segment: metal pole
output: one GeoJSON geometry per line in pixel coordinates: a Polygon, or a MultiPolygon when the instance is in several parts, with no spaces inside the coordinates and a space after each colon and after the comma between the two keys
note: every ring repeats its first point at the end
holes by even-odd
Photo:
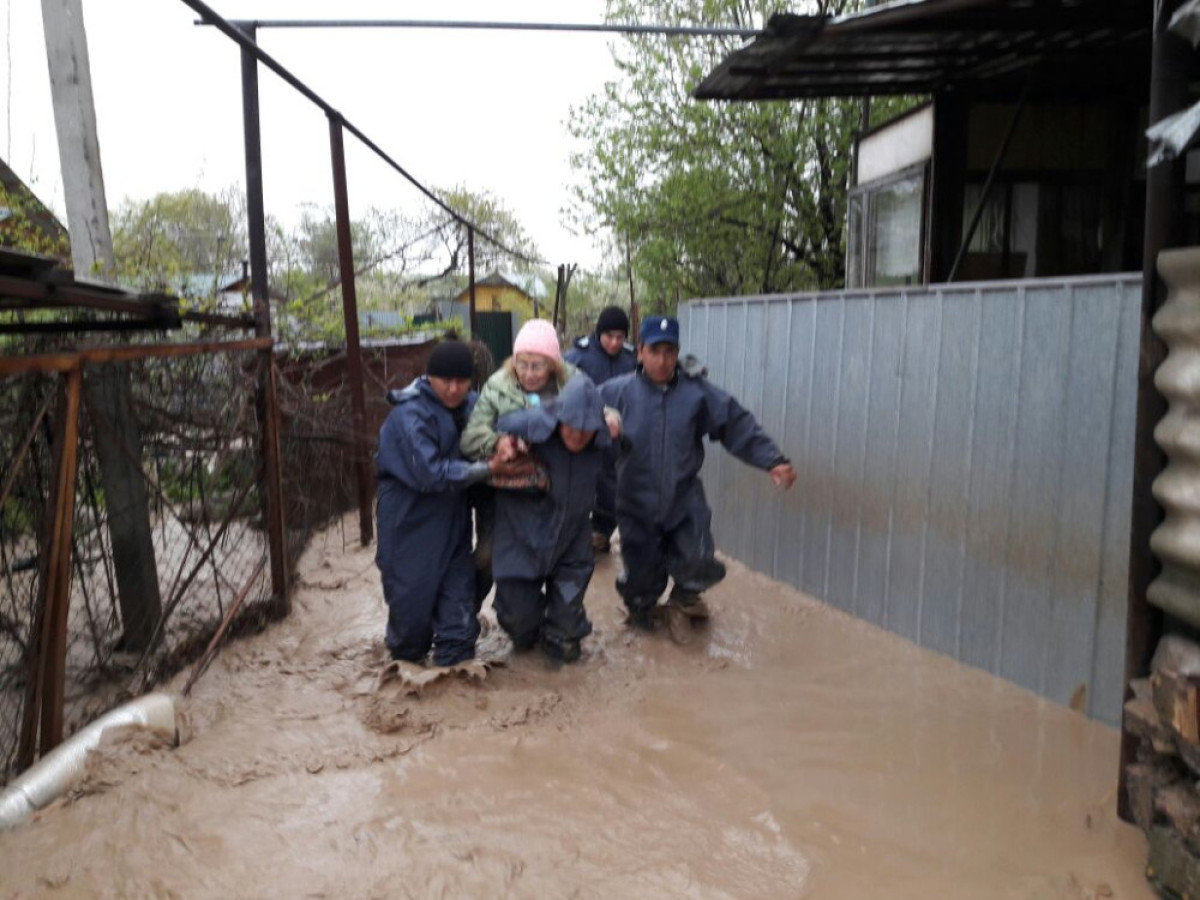
{"type": "MultiPolygon", "coordinates": [[[[203,17],[197,24],[212,25],[269,68],[287,83],[329,115],[339,116],[345,129],[357,137],[391,167],[433,202],[457,221],[464,225],[472,224],[435,193],[415,178],[321,97],[257,45],[254,38],[256,23],[252,21],[233,23],[220,16],[203,0],[181,0],[203,17]]],[[[539,262],[506,247],[484,230],[480,229],[481,235],[508,254],[531,263],[539,262]]]]}
{"type": "MultiPolygon", "coordinates": [[[[241,59],[247,196],[247,208],[252,292],[256,337],[271,338],[271,316],[269,307],[258,86],[257,55],[250,49],[243,47],[241,59]]],[[[273,349],[259,351],[258,386],[256,404],[263,461],[263,501],[271,564],[273,601],[278,612],[285,615],[289,608],[288,583],[278,430],[278,413],[275,395],[273,349]]],[[[244,36],[253,42],[256,34],[251,26],[244,36]]]]}
{"type": "MultiPolygon", "coordinates": [[[[1150,537],[1163,515],[1152,495],[1151,485],[1164,466],[1164,455],[1153,439],[1153,430],[1166,412],[1166,401],[1154,386],[1154,374],[1165,355],[1165,348],[1151,329],[1151,320],[1165,298],[1162,284],[1156,273],[1159,251],[1180,245],[1185,235],[1183,220],[1184,158],[1157,165],[1147,170],[1141,318],[1127,601],[1125,675],[1126,700],[1130,695],[1128,682],[1145,674],[1163,628],[1163,614],[1146,601],[1146,590],[1160,568],[1150,549],[1150,537]]],[[[1168,0],[1155,4],[1148,122],[1152,124],[1186,107],[1191,51],[1185,41],[1167,30],[1168,21],[1184,0],[1168,0]]],[[[1126,767],[1134,761],[1139,741],[1126,729],[1122,730],[1118,781],[1118,815],[1127,821],[1133,821],[1126,779],[1126,767]]]]}
{"type": "Polygon", "coordinates": [[[469,326],[472,339],[478,339],[478,327],[476,303],[475,274],[474,227],[468,226],[469,286],[469,326]]]}
{"type": "Polygon", "coordinates": [[[355,279],[342,128],[340,120],[330,115],[329,121],[339,262],[346,340],[348,386],[350,394],[354,432],[355,462],[359,509],[361,545],[368,546],[373,539],[373,521],[371,504],[373,488],[370,466],[370,444],[366,428],[363,366],[358,324],[355,279]]]}
{"type": "Polygon", "coordinates": [[[48,584],[43,585],[46,605],[44,634],[47,638],[43,660],[45,669],[41,716],[40,754],[44,755],[60,743],[63,737],[63,711],[65,691],[65,665],[69,603],[70,568],[78,445],[78,420],[82,379],[81,369],[74,369],[66,374],[57,426],[58,446],[54,449],[57,464],[55,492],[56,504],[55,541],[49,549],[49,559],[45,571],[49,573],[48,584]]]}
{"type": "MultiPolygon", "coordinates": [[[[302,28],[380,28],[531,31],[678,36],[754,38],[766,34],[762,29],[710,26],[677,26],[621,24],[552,23],[483,21],[377,19],[259,19],[252,22],[255,27],[295,29],[302,28]]],[[[198,20],[195,24],[209,24],[203,20],[198,20]]]]}

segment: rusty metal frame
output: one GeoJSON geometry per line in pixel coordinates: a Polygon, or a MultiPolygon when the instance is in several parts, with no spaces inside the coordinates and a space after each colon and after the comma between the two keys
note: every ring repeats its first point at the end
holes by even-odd
{"type": "Polygon", "coordinates": [[[430,200],[463,226],[476,228],[482,237],[507,254],[528,263],[542,262],[508,247],[488,232],[482,230],[417,179],[329,103],[256,44],[254,34],[258,27],[254,20],[236,21],[226,20],[201,0],[180,0],[201,17],[199,24],[212,26],[239,45],[243,51],[243,73],[248,59],[260,62],[329,116],[339,117],[344,127],[377,156],[430,200]]]}
{"type": "Polygon", "coordinates": [[[366,425],[363,366],[358,324],[357,300],[348,198],[342,119],[331,115],[329,119],[330,139],[335,201],[336,226],[344,323],[346,335],[348,386],[350,394],[354,432],[355,463],[358,499],[361,545],[366,546],[372,542],[374,529],[372,502],[374,487],[370,464],[369,442],[366,425]]]}
{"type": "MultiPolygon", "coordinates": [[[[272,329],[268,284],[257,58],[258,54],[253,28],[244,33],[238,31],[238,43],[242,48],[240,64],[241,68],[248,233],[250,260],[250,277],[256,335],[263,339],[271,339],[272,329]]],[[[260,442],[263,461],[262,480],[263,513],[270,549],[273,605],[275,613],[282,616],[290,611],[289,578],[285,536],[286,529],[282,495],[282,474],[280,460],[279,421],[273,353],[269,349],[260,351],[257,377],[256,414],[260,427],[260,442]]]]}
{"type": "Polygon", "coordinates": [[[36,645],[30,655],[30,670],[18,750],[18,766],[24,768],[31,764],[38,747],[43,755],[62,740],[66,644],[77,453],[78,423],[83,370],[77,365],[60,381],[53,453],[55,479],[48,505],[49,516],[43,543],[46,550],[41,562],[36,645]]]}
{"type": "Polygon", "coordinates": [[[201,676],[213,659],[217,646],[255,583],[266,567],[267,557],[262,557],[236,596],[202,654],[195,664],[182,690],[183,696],[188,696],[197,679],[201,676]]]}
{"type": "Polygon", "coordinates": [[[189,342],[169,344],[91,347],[78,350],[10,357],[0,357],[0,378],[33,373],[67,373],[84,365],[132,361],[155,358],[172,358],[242,350],[270,350],[275,343],[268,337],[226,341],[189,342]]]}
{"type": "MultiPolygon", "coordinates": [[[[53,456],[54,481],[47,508],[37,614],[33,630],[36,637],[29,655],[29,668],[16,763],[21,770],[30,766],[39,752],[43,755],[62,741],[67,629],[70,595],[70,574],[83,366],[148,359],[167,359],[234,351],[257,351],[266,364],[263,427],[263,470],[279,477],[278,409],[274,389],[273,338],[261,337],[252,339],[138,346],[108,346],[17,357],[0,357],[0,378],[35,373],[60,375],[58,403],[54,421],[53,456]]],[[[274,516],[268,503],[269,554],[273,572],[278,568],[287,573],[278,480],[274,516]]],[[[284,592],[275,596],[276,608],[286,613],[289,603],[285,580],[274,584],[284,592]]],[[[18,454],[22,457],[33,437],[31,433],[18,454]]],[[[6,492],[11,473],[5,479],[6,492]]]]}

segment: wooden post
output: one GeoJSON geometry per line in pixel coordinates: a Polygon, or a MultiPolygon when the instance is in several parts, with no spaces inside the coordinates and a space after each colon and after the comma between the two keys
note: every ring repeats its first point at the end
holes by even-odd
{"type": "Polygon", "coordinates": [[[77,277],[111,276],[114,263],[90,72],[90,65],[81,0],[41,0],[53,108],[74,268],[77,277]]]}
{"type": "MultiPolygon", "coordinates": [[[[88,372],[87,399],[96,434],[95,447],[109,513],[106,522],[112,544],[123,630],[122,643],[127,650],[141,651],[160,614],[161,604],[147,493],[140,465],[142,446],[140,428],[132,413],[132,382],[129,370],[107,367],[88,372]]],[[[115,268],[81,0],[42,0],[45,40],[74,271],[77,278],[111,279],[115,268]]]]}
{"type": "Polygon", "coordinates": [[[468,252],[469,274],[469,326],[471,338],[475,340],[479,339],[476,303],[475,276],[474,228],[468,226],[468,252]]]}
{"type": "Polygon", "coordinates": [[[555,299],[552,316],[552,324],[557,332],[563,290],[564,278],[564,266],[560,264],[557,269],[557,277],[556,284],[555,299]]]}
{"type": "MultiPolygon", "coordinates": [[[[256,404],[262,459],[262,497],[271,563],[273,603],[277,614],[286,615],[290,610],[281,475],[278,408],[276,398],[273,348],[259,351],[256,404]]],[[[246,169],[248,233],[251,271],[251,281],[256,337],[269,338],[272,332],[268,290],[257,68],[257,57],[244,48],[241,57],[242,73],[244,136],[246,169]]],[[[242,24],[240,28],[253,40],[255,36],[254,26],[242,24]]]]}
{"type": "MultiPolygon", "coordinates": [[[[1163,515],[1152,495],[1151,484],[1164,467],[1165,457],[1152,435],[1166,410],[1166,401],[1154,386],[1154,373],[1165,355],[1164,345],[1152,331],[1151,322],[1166,296],[1156,268],[1160,251],[1181,245],[1186,235],[1183,218],[1185,161],[1182,157],[1147,169],[1141,319],[1128,580],[1125,673],[1126,700],[1130,695],[1129,682],[1147,673],[1152,655],[1163,630],[1163,613],[1146,601],[1146,590],[1160,568],[1150,549],[1150,537],[1163,515]]],[[[1187,106],[1191,49],[1184,40],[1167,30],[1168,21],[1184,0],[1166,0],[1154,10],[1149,121],[1151,125],[1187,106]]],[[[1126,821],[1133,821],[1125,769],[1136,757],[1138,739],[1123,728],[1118,777],[1117,814],[1126,821]]]]}
{"type": "Polygon", "coordinates": [[[355,464],[359,509],[361,545],[368,546],[373,538],[373,522],[372,509],[373,481],[370,466],[370,441],[366,428],[363,367],[358,325],[355,279],[344,153],[342,122],[330,115],[329,120],[340,275],[347,346],[347,378],[350,395],[354,433],[355,464]]]}
{"type": "Polygon", "coordinates": [[[632,268],[631,240],[628,234],[626,236],[626,255],[627,271],[630,300],[630,317],[631,336],[636,343],[639,330],[639,313],[634,290],[634,280],[632,268]]]}

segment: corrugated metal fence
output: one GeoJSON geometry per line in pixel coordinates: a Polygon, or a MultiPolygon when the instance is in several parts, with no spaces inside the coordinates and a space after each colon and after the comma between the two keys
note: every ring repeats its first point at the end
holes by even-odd
{"type": "Polygon", "coordinates": [[[707,364],[712,379],[750,407],[795,463],[800,477],[792,493],[776,495],[765,476],[718,450],[709,453],[704,472],[718,547],[752,567],[907,638],[1067,704],[1083,687],[1087,713],[1110,723],[1119,723],[1123,685],[1125,608],[1141,276],[1120,276],[936,286],[922,289],[774,296],[691,302],[681,312],[684,348],[707,364]]]}

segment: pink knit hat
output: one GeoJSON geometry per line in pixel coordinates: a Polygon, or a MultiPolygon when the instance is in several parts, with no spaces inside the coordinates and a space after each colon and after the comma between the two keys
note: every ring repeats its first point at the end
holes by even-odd
{"type": "Polygon", "coordinates": [[[558,337],[554,327],[551,323],[545,320],[535,318],[526,322],[519,331],[513,345],[513,354],[528,353],[539,354],[561,363],[561,355],[558,337]]]}

